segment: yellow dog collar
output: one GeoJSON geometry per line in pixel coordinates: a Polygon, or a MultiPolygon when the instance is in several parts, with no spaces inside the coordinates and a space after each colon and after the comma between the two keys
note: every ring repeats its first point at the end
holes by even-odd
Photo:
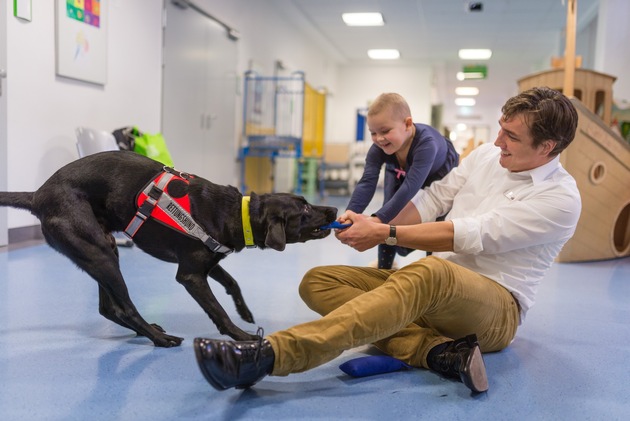
{"type": "Polygon", "coordinates": [[[254,239],[251,224],[249,210],[250,196],[242,196],[242,221],[244,237],[246,247],[255,247],[254,239]]]}

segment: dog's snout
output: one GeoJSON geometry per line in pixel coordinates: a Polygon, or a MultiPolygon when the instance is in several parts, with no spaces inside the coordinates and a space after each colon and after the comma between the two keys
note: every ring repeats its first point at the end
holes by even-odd
{"type": "Polygon", "coordinates": [[[337,217],[338,209],[335,207],[326,207],[326,217],[332,221],[336,219],[337,217]]]}

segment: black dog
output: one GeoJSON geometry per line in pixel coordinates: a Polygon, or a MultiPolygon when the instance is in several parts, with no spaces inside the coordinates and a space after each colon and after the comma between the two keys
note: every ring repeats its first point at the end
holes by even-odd
{"type": "Polygon", "coordinates": [[[0,205],[30,210],[41,222],[41,229],[49,245],[69,258],[99,283],[99,313],[112,321],[150,339],[157,347],[179,346],[183,338],[168,335],[159,325],[147,323],[138,312],[131,300],[119,266],[118,252],[112,232],[137,230],[132,240],[140,249],[159,259],[178,264],[176,278],[211,318],[222,334],[226,334],[237,340],[247,340],[257,338],[236,327],[215,298],[208,284],[208,275],[219,282],[232,297],[240,316],[252,324],[254,320],[236,282],[218,263],[232,251],[241,251],[246,245],[245,235],[249,234],[250,246],[283,250],[286,244],[323,238],[331,232],[317,228],[336,219],[337,208],[311,205],[302,197],[290,194],[251,194],[249,206],[249,224],[242,222],[242,196],[236,188],[214,184],[202,178],[165,168],[162,164],[133,152],[117,151],[99,153],[74,161],[57,171],[35,192],[0,192],[0,205]],[[160,197],[174,198],[165,209],[182,228],[178,230],[147,215],[160,207],[156,205],[160,197]],[[158,175],[173,177],[166,187],[150,183],[158,175]],[[189,201],[190,209],[188,215],[176,201],[189,201]]]}

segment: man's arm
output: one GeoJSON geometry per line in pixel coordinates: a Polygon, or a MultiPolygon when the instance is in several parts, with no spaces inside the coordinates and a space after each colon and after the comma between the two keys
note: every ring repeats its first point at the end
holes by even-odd
{"type": "MultiPolygon", "coordinates": [[[[420,216],[412,203],[410,208],[408,204],[395,219],[402,222],[415,221],[413,225],[396,225],[398,246],[428,251],[453,251],[454,225],[449,221],[445,221],[425,223],[418,223],[420,216]],[[410,218],[415,211],[415,219],[410,218]]],[[[349,211],[348,215],[353,224],[350,228],[335,233],[336,237],[343,243],[348,245],[359,251],[364,251],[384,242],[389,235],[389,224],[378,223],[364,215],[359,215],[349,211]]]]}
{"type": "Polygon", "coordinates": [[[391,225],[409,225],[418,224],[422,223],[422,219],[415,205],[410,200],[403,208],[390,222],[391,225]]]}
{"type": "Polygon", "coordinates": [[[454,230],[453,223],[449,221],[441,221],[437,222],[432,222],[414,225],[400,225],[396,226],[397,237],[398,245],[409,248],[435,252],[453,251],[454,247],[454,230]]]}

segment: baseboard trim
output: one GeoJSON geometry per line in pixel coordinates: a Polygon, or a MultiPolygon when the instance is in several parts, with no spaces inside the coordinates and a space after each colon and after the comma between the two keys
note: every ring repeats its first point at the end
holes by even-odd
{"type": "Polygon", "coordinates": [[[17,244],[32,241],[40,241],[45,240],[41,230],[41,227],[38,223],[37,225],[14,228],[8,229],[8,241],[9,245],[17,244]]]}

